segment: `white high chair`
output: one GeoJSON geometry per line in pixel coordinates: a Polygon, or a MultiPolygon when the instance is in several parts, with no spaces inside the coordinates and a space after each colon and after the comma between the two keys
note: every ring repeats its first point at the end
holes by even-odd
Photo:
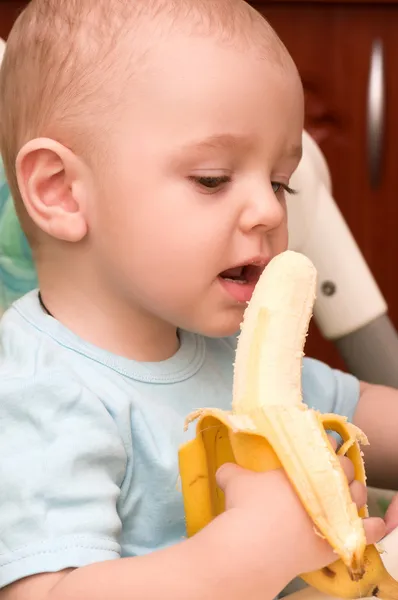
{"type": "Polygon", "coordinates": [[[288,197],[290,247],[307,255],[314,263],[318,272],[317,298],[314,307],[314,318],[324,337],[333,341],[344,360],[350,372],[365,381],[398,387],[398,335],[388,316],[386,303],[333,197],[330,173],[325,158],[314,140],[304,131],[303,138],[303,158],[292,178],[292,187],[299,190],[299,197],[288,197]]]}

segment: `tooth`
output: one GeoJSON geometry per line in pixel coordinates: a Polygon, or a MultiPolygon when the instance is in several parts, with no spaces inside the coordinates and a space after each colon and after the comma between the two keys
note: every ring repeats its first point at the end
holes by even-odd
{"type": "Polygon", "coordinates": [[[225,281],[229,281],[238,284],[246,284],[247,282],[247,281],[242,279],[238,279],[224,278],[225,281]]]}

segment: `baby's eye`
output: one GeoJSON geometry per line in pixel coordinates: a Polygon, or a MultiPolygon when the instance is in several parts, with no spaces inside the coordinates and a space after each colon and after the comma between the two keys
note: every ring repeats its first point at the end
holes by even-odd
{"type": "Polygon", "coordinates": [[[277,194],[282,190],[289,194],[297,194],[297,191],[291,188],[286,184],[285,184],[278,182],[271,182],[272,188],[275,194],[277,194]]]}
{"type": "Polygon", "coordinates": [[[231,180],[230,176],[223,175],[221,176],[192,176],[191,179],[197,184],[203,188],[210,191],[216,191],[218,188],[227,183],[231,180]]]}

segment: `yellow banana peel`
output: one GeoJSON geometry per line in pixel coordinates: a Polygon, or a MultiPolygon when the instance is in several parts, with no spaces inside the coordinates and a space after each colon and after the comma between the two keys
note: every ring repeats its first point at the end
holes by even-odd
{"type": "Polygon", "coordinates": [[[320,413],[307,407],[302,400],[301,377],[303,350],[315,298],[316,284],[316,270],[310,260],[300,253],[286,251],[273,259],[264,271],[245,312],[237,347],[235,363],[232,410],[228,412],[209,408],[199,410],[187,417],[187,424],[196,419],[196,437],[179,448],[179,463],[188,537],[192,536],[225,510],[224,495],[216,483],[216,472],[223,463],[232,462],[250,470],[262,472],[282,467],[312,520],[316,531],[330,543],[336,554],[336,561],[324,569],[300,575],[307,583],[322,592],[341,598],[377,597],[386,600],[398,600],[398,583],[389,575],[380,557],[378,547],[366,544],[362,518],[368,515],[366,506],[358,511],[350,496],[348,483],[337,456],[327,437],[327,432],[334,431],[340,435],[342,442],[337,454],[348,456],[354,464],[356,480],[366,483],[366,475],[360,445],[368,443],[364,433],[341,416],[320,413]]]}

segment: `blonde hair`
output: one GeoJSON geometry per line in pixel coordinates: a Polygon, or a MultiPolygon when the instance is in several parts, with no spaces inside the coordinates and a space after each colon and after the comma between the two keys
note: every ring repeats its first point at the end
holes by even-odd
{"type": "Polygon", "coordinates": [[[16,22],[9,36],[0,73],[0,149],[10,187],[20,219],[26,231],[26,217],[18,188],[15,163],[19,151],[27,141],[39,137],[50,137],[74,149],[86,149],[92,138],[88,132],[104,126],[105,120],[100,117],[121,99],[124,85],[112,85],[118,70],[125,78],[134,76],[145,64],[147,53],[161,36],[177,23],[180,30],[184,24],[189,25],[191,33],[219,35],[223,40],[235,43],[237,39],[264,48],[266,56],[283,64],[288,53],[271,28],[257,12],[242,0],[31,0],[16,22]],[[127,40],[125,56],[119,50],[127,40]]]}

